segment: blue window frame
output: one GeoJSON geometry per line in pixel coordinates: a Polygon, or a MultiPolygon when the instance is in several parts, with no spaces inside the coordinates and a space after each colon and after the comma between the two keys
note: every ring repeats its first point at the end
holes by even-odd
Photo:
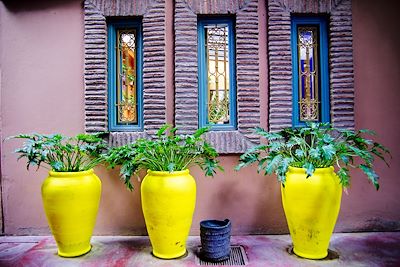
{"type": "Polygon", "coordinates": [[[141,21],[136,19],[121,19],[117,20],[109,20],[108,23],[108,115],[109,131],[138,131],[143,130],[143,103],[142,90],[143,86],[142,75],[143,58],[142,57],[142,30],[141,21]]]}
{"type": "Polygon", "coordinates": [[[328,54],[328,30],[326,17],[301,17],[294,16],[291,20],[291,38],[293,81],[293,106],[292,123],[294,127],[300,127],[305,125],[308,121],[323,122],[330,122],[330,106],[328,54]]]}
{"type": "Polygon", "coordinates": [[[236,79],[235,47],[234,24],[234,19],[230,17],[216,17],[212,18],[198,18],[198,64],[199,86],[199,127],[210,126],[212,130],[235,130],[237,126],[236,79]]]}

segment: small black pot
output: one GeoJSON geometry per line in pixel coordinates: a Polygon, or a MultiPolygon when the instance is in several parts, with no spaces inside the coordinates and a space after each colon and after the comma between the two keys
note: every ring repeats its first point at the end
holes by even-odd
{"type": "Polygon", "coordinates": [[[200,254],[201,258],[207,261],[216,262],[225,260],[229,258],[230,254],[230,245],[231,227],[231,223],[229,219],[225,219],[224,221],[214,220],[206,220],[200,222],[200,228],[201,246],[200,254]]]}

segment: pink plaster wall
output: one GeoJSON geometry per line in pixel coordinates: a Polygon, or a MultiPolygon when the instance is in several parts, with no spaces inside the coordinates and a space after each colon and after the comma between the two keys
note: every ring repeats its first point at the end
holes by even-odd
{"type": "MultiPolygon", "coordinates": [[[[54,1],[46,0],[35,4],[27,2],[21,7],[15,8],[0,2],[0,73],[2,138],[21,132],[59,132],[70,135],[83,131],[84,116],[83,107],[83,18],[81,0],[54,1]]],[[[399,151],[400,125],[397,117],[400,112],[400,107],[397,103],[399,76],[399,39],[396,28],[395,0],[390,9],[377,2],[357,0],[354,4],[354,30],[356,105],[356,126],[376,129],[380,134],[380,140],[393,150],[392,168],[388,169],[379,163],[378,170],[382,177],[380,191],[376,193],[361,175],[355,173],[349,195],[344,195],[342,209],[337,226],[337,231],[352,231],[362,229],[399,229],[400,213],[400,200],[397,196],[400,181],[395,174],[399,172],[399,151]]],[[[231,170],[239,157],[232,155],[221,158],[226,171],[213,178],[205,178],[196,167],[191,172],[197,179],[198,193],[192,233],[197,234],[200,220],[210,218],[230,218],[233,222],[235,233],[277,233],[288,232],[281,204],[279,185],[274,177],[263,177],[257,174],[254,167],[237,172],[231,170]]],[[[6,234],[49,234],[41,202],[40,185],[46,175],[44,170],[27,172],[22,161],[17,163],[15,155],[11,153],[19,142],[13,141],[2,142],[1,156],[4,224],[6,234]]],[[[99,166],[96,170],[104,185],[95,234],[146,234],[140,204],[139,182],[135,182],[136,190],[132,193],[127,191],[118,179],[117,170],[109,171],[99,166]]],[[[261,125],[267,127],[268,84],[266,34],[266,8],[264,0],[260,0],[259,18],[260,26],[260,79],[262,112],[261,125]]],[[[167,67],[173,65],[172,4],[167,0],[167,67]]],[[[167,120],[173,122],[173,79],[166,83],[168,109],[167,120]]],[[[167,72],[168,78],[174,73],[170,67],[167,72]]]]}
{"type": "MultiPolygon", "coordinates": [[[[1,34],[1,76],[1,94],[2,138],[22,132],[41,132],[45,133],[60,132],[66,134],[72,134],[83,131],[83,80],[82,76],[83,68],[83,49],[82,42],[83,28],[82,24],[83,16],[78,2],[67,2],[63,4],[59,1],[54,1],[47,5],[43,3],[39,6],[25,1],[23,7],[7,10],[4,3],[0,2],[1,34]]],[[[46,174],[44,170],[27,172],[22,161],[17,163],[15,155],[11,153],[19,142],[7,141],[2,143],[2,191],[5,234],[26,234],[47,232],[46,222],[41,202],[40,191],[40,185],[46,174]]]]}
{"type": "Polygon", "coordinates": [[[342,230],[365,229],[377,229],[400,228],[400,200],[399,196],[400,182],[399,176],[400,170],[400,122],[399,118],[400,110],[399,100],[400,94],[400,37],[398,33],[398,12],[400,5],[397,0],[385,1],[370,1],[358,0],[353,2],[353,22],[355,81],[355,116],[357,128],[368,128],[377,131],[379,135],[379,141],[391,149],[393,157],[390,163],[391,167],[387,168],[382,162],[377,162],[377,171],[381,176],[381,189],[377,192],[366,182],[366,178],[358,173],[353,176],[351,189],[348,196],[343,195],[342,210],[338,220],[338,229],[342,230]]]}

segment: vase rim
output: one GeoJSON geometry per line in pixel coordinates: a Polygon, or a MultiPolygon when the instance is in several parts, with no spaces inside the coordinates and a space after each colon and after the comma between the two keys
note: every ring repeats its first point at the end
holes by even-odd
{"type": "MultiPolygon", "coordinates": [[[[315,168],[314,174],[316,171],[317,173],[324,172],[332,172],[334,170],[333,166],[328,166],[330,167],[320,168],[315,168]]],[[[295,167],[289,166],[288,171],[295,172],[305,172],[306,169],[304,168],[299,167],[295,167]]]]}
{"type": "Polygon", "coordinates": [[[94,172],[93,168],[85,171],[67,172],[49,171],[49,175],[50,175],[54,177],[67,177],[80,176],[88,174],[90,174],[94,173],[94,172]]]}
{"type": "Polygon", "coordinates": [[[152,175],[159,176],[176,176],[180,175],[189,174],[189,169],[184,169],[186,170],[179,171],[175,171],[171,172],[167,171],[159,171],[147,170],[147,173],[152,175]]]}
{"type": "Polygon", "coordinates": [[[200,226],[204,228],[217,229],[222,229],[230,226],[231,225],[231,221],[229,219],[221,220],[216,220],[210,219],[212,220],[204,220],[200,222],[200,226]]]}

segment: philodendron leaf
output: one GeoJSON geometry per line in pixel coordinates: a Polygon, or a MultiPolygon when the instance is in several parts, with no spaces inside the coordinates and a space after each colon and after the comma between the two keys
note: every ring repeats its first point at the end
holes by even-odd
{"type": "Polygon", "coordinates": [[[55,161],[57,162],[53,162],[50,164],[52,168],[56,171],[60,171],[62,169],[63,165],[63,163],[59,161],[55,161]]]}
{"type": "Polygon", "coordinates": [[[169,172],[172,173],[174,171],[175,165],[173,162],[170,162],[167,167],[169,172]]]}
{"type": "Polygon", "coordinates": [[[337,173],[338,177],[339,175],[340,183],[341,183],[343,187],[347,187],[349,184],[349,171],[348,169],[343,167],[342,169],[341,167],[337,173]]]}
{"type": "Polygon", "coordinates": [[[166,124],[164,125],[158,130],[156,134],[158,138],[159,137],[160,138],[168,128],[173,127],[169,124],[166,124]]]}
{"type": "Polygon", "coordinates": [[[275,172],[275,171],[281,163],[282,161],[282,155],[278,155],[274,157],[267,163],[267,165],[265,169],[265,175],[267,174],[271,174],[275,172]]]}
{"type": "Polygon", "coordinates": [[[366,133],[372,135],[374,135],[375,137],[376,133],[376,132],[372,130],[366,129],[362,129],[358,131],[361,133],[366,133]]]}
{"type": "Polygon", "coordinates": [[[286,174],[290,165],[293,161],[293,158],[291,158],[287,157],[282,160],[280,165],[278,167],[276,171],[276,173],[278,177],[278,181],[280,181],[284,187],[284,185],[286,180],[286,174]]]}
{"type": "Polygon", "coordinates": [[[375,143],[374,141],[373,146],[379,148],[384,152],[389,154],[390,156],[390,151],[384,146],[376,142],[375,143]]]}
{"type": "Polygon", "coordinates": [[[277,174],[278,181],[282,183],[283,187],[285,187],[286,178],[286,174],[280,173],[277,174]]]}
{"type": "Polygon", "coordinates": [[[325,159],[330,160],[332,159],[336,152],[336,150],[332,144],[328,145],[322,146],[322,153],[325,159]]]}
{"type": "Polygon", "coordinates": [[[371,153],[372,153],[384,161],[387,166],[389,167],[389,165],[384,156],[381,152],[374,148],[371,149],[371,153]]]}
{"type": "Polygon", "coordinates": [[[298,158],[301,158],[305,156],[305,152],[304,151],[300,149],[296,149],[295,154],[298,158]]]}
{"type": "Polygon", "coordinates": [[[365,165],[361,164],[360,163],[359,167],[367,176],[371,182],[372,182],[376,189],[377,190],[379,189],[379,185],[378,181],[379,177],[372,168],[369,167],[365,165]]]}
{"type": "Polygon", "coordinates": [[[349,157],[346,155],[341,155],[340,158],[343,162],[344,163],[347,165],[348,163],[349,165],[349,157]]]}
{"type": "Polygon", "coordinates": [[[260,127],[256,127],[254,132],[259,135],[264,137],[268,140],[271,141],[279,139],[283,138],[281,137],[283,136],[277,133],[272,132],[268,132],[262,128],[260,127]]]}
{"type": "Polygon", "coordinates": [[[194,138],[198,138],[205,133],[209,131],[210,127],[204,127],[200,128],[197,130],[196,131],[193,135],[194,138]]]}
{"type": "Polygon", "coordinates": [[[237,171],[246,166],[250,165],[258,160],[259,157],[257,153],[253,152],[249,152],[242,154],[240,157],[240,162],[235,168],[237,171]]]}
{"type": "Polygon", "coordinates": [[[334,139],[328,134],[324,134],[323,139],[324,142],[328,144],[332,142],[334,139]]]}
{"type": "Polygon", "coordinates": [[[315,170],[315,168],[313,164],[309,162],[305,163],[302,167],[306,170],[307,177],[305,178],[308,178],[313,175],[313,174],[315,170]]]}
{"type": "Polygon", "coordinates": [[[320,157],[320,153],[318,148],[311,148],[309,151],[310,156],[315,159],[318,159],[320,157]]]}

